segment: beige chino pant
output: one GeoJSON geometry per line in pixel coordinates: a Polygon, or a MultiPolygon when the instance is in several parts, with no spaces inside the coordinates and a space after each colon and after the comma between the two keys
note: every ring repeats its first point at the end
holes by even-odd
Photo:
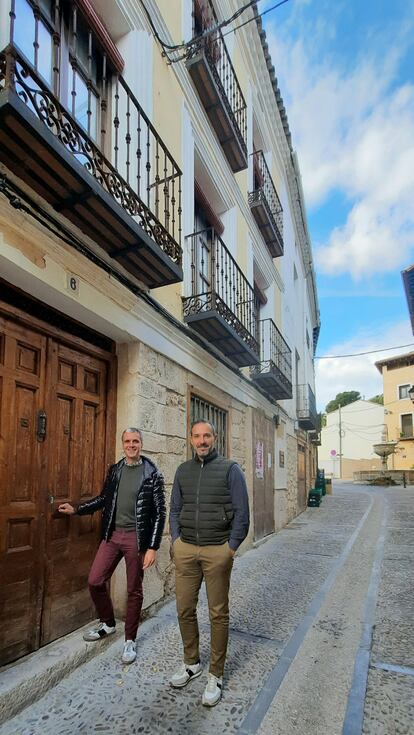
{"type": "Polygon", "coordinates": [[[190,665],[199,661],[199,631],[196,611],[199,591],[203,578],[205,579],[211,629],[211,649],[210,672],[219,678],[223,675],[229,632],[229,589],[231,572],[233,564],[233,555],[227,542],[219,545],[198,546],[184,542],[179,538],[174,542],[173,553],[176,570],[176,598],[178,618],[183,643],[185,663],[190,665]]]}

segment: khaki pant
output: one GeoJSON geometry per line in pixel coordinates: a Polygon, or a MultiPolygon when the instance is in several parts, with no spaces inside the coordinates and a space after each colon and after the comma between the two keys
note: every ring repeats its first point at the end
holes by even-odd
{"type": "Polygon", "coordinates": [[[179,538],[174,542],[173,551],[176,570],[176,598],[178,618],[184,649],[184,660],[186,664],[193,664],[199,661],[199,631],[196,611],[199,591],[203,578],[205,579],[211,629],[211,649],[210,672],[220,678],[223,673],[228,641],[229,629],[229,589],[231,572],[233,564],[233,556],[228,543],[219,545],[201,546],[185,543],[179,538]]]}

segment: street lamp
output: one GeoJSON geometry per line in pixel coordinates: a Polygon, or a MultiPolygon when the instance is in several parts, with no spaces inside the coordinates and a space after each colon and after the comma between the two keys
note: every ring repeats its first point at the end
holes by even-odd
{"type": "Polygon", "coordinates": [[[410,389],[408,391],[408,396],[413,403],[414,403],[414,385],[412,385],[410,389]]]}

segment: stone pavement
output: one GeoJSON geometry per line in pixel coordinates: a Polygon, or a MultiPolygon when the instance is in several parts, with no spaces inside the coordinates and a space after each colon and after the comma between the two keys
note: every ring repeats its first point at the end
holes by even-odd
{"type": "MultiPolygon", "coordinates": [[[[177,692],[168,686],[168,677],[181,662],[181,648],[174,603],[167,604],[140,628],[137,661],[128,667],[120,663],[121,641],[114,641],[47,692],[47,694],[0,727],[0,735],[67,735],[88,734],[133,735],[137,733],[189,735],[253,734],[270,735],[401,735],[414,733],[414,488],[371,488],[335,482],[332,496],[326,496],[320,508],[309,508],[290,525],[264,543],[235,560],[231,594],[231,633],[222,702],[211,711],[201,706],[201,695],[206,682],[204,675],[177,692]]],[[[200,619],[202,660],[208,667],[208,618],[204,593],[201,597],[200,619]]]]}

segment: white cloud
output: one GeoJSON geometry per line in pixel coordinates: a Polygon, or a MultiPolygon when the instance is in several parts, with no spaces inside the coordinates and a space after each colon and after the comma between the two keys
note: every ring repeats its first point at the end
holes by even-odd
{"type": "MultiPolygon", "coordinates": [[[[341,391],[357,390],[367,399],[383,392],[383,384],[381,375],[375,366],[375,362],[396,355],[414,351],[414,346],[401,349],[390,350],[352,357],[337,359],[329,359],[315,360],[316,376],[316,394],[318,410],[323,410],[328,402],[341,391]]],[[[408,345],[414,342],[409,320],[405,320],[397,323],[385,325],[381,331],[369,333],[362,331],[352,339],[332,346],[329,350],[330,355],[346,355],[378,349],[383,345],[408,345]]]]}
{"type": "Polygon", "coordinates": [[[381,57],[375,50],[376,44],[372,42],[345,70],[334,56],[320,61],[327,39],[334,34],[335,20],[331,13],[329,25],[318,19],[312,26],[303,27],[298,40],[292,41],[285,29],[278,26],[276,35],[270,33],[268,40],[287,108],[295,146],[298,153],[307,203],[311,207],[319,207],[335,192],[341,192],[350,204],[346,221],[333,229],[326,243],[320,243],[316,250],[316,265],[321,272],[334,275],[349,273],[356,279],[378,272],[392,271],[410,262],[414,243],[414,85],[396,83],[400,60],[410,41],[407,26],[385,46],[381,57]]]}

